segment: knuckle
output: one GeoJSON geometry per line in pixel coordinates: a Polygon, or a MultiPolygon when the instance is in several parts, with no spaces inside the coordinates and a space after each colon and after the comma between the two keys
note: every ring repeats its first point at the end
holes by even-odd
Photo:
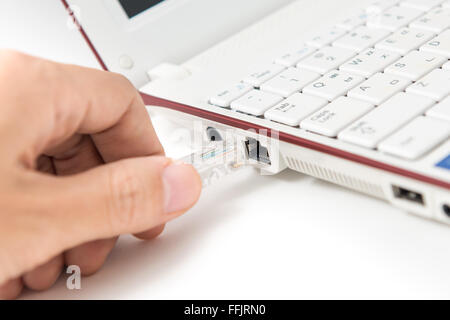
{"type": "Polygon", "coordinates": [[[114,79],[119,87],[125,92],[128,94],[133,94],[137,91],[136,89],[129,79],[125,76],[121,74],[115,73],[111,74],[111,75],[114,79]]]}
{"type": "Polygon", "coordinates": [[[27,58],[28,57],[24,54],[14,50],[10,49],[0,49],[0,62],[5,63],[3,62],[18,61],[23,60],[27,58]]]}
{"type": "Polygon", "coordinates": [[[138,97],[138,92],[136,88],[133,84],[128,78],[123,75],[119,74],[113,74],[113,78],[114,77],[117,84],[118,88],[117,92],[122,92],[124,96],[123,96],[126,101],[129,102],[138,97]]]}
{"type": "Polygon", "coordinates": [[[121,230],[131,228],[136,225],[138,218],[138,213],[143,211],[145,205],[143,188],[143,184],[138,174],[131,168],[124,165],[116,165],[109,170],[108,176],[110,195],[108,214],[112,230],[121,230]]]}
{"type": "MultiPolygon", "coordinates": [[[[14,82],[20,83],[20,87],[25,86],[33,87],[30,83],[36,84],[45,83],[48,88],[50,81],[55,75],[56,67],[55,69],[56,64],[21,52],[9,49],[0,49],[0,76],[2,80],[7,79],[9,83],[14,82]]],[[[28,92],[33,92],[31,88],[28,92]]]]}
{"type": "Polygon", "coordinates": [[[134,86],[129,79],[125,76],[121,74],[115,73],[114,75],[117,79],[117,80],[121,86],[122,86],[133,91],[135,91],[136,90],[134,86]]]}
{"type": "Polygon", "coordinates": [[[20,52],[9,49],[0,49],[0,76],[2,76],[2,80],[5,77],[9,77],[15,74],[21,74],[20,69],[27,63],[28,57],[20,52]]]}
{"type": "Polygon", "coordinates": [[[41,61],[41,59],[36,58],[21,52],[9,49],[0,49],[0,69],[3,73],[7,73],[15,75],[18,75],[22,73],[21,71],[25,70],[29,71],[38,61],[41,61]]]}

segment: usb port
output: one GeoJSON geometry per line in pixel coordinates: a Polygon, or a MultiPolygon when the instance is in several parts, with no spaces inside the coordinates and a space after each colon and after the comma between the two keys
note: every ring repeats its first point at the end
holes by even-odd
{"type": "Polygon", "coordinates": [[[271,165],[271,162],[268,150],[266,147],[262,146],[258,140],[252,138],[248,138],[245,142],[245,145],[249,159],[251,159],[267,165],[271,165]]]}
{"type": "Polygon", "coordinates": [[[391,187],[393,188],[394,196],[398,199],[402,199],[410,202],[415,203],[422,205],[425,205],[424,197],[423,194],[404,188],[396,186],[391,187]]]}

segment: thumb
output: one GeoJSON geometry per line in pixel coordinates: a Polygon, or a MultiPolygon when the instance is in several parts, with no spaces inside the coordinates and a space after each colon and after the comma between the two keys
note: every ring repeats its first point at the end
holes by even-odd
{"type": "Polygon", "coordinates": [[[70,239],[73,234],[72,245],[98,239],[113,237],[122,234],[142,232],[161,225],[179,216],[192,207],[199,197],[201,190],[201,181],[196,171],[189,165],[174,163],[169,159],[162,157],[147,157],[124,160],[104,165],[78,175],[56,179],[63,185],[60,190],[64,190],[64,195],[60,196],[62,203],[58,202],[65,212],[58,212],[66,226],[62,228],[70,239]]]}

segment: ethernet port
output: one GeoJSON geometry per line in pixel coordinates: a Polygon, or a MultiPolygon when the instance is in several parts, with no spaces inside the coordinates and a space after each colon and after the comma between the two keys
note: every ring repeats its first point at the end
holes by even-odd
{"type": "Polygon", "coordinates": [[[255,139],[251,138],[249,138],[245,141],[245,145],[249,159],[251,159],[264,164],[267,165],[271,165],[271,162],[269,153],[267,148],[261,145],[259,141],[255,139]]]}

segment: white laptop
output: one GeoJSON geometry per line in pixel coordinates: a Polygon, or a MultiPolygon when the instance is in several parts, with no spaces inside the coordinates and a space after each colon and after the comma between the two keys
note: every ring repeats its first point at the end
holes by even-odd
{"type": "Polygon", "coordinates": [[[71,13],[75,13],[87,42],[104,68],[127,76],[141,92],[147,104],[164,108],[170,116],[193,123],[201,119],[203,128],[214,128],[221,132],[234,127],[242,144],[248,145],[249,141],[260,141],[256,152],[248,152],[248,157],[264,166],[265,172],[276,173],[287,168],[344,186],[387,201],[409,212],[430,219],[450,224],[450,0],[384,0],[380,1],[342,0],[157,0],[61,0],[71,13]],[[276,144],[266,136],[280,136],[276,144]]]}

